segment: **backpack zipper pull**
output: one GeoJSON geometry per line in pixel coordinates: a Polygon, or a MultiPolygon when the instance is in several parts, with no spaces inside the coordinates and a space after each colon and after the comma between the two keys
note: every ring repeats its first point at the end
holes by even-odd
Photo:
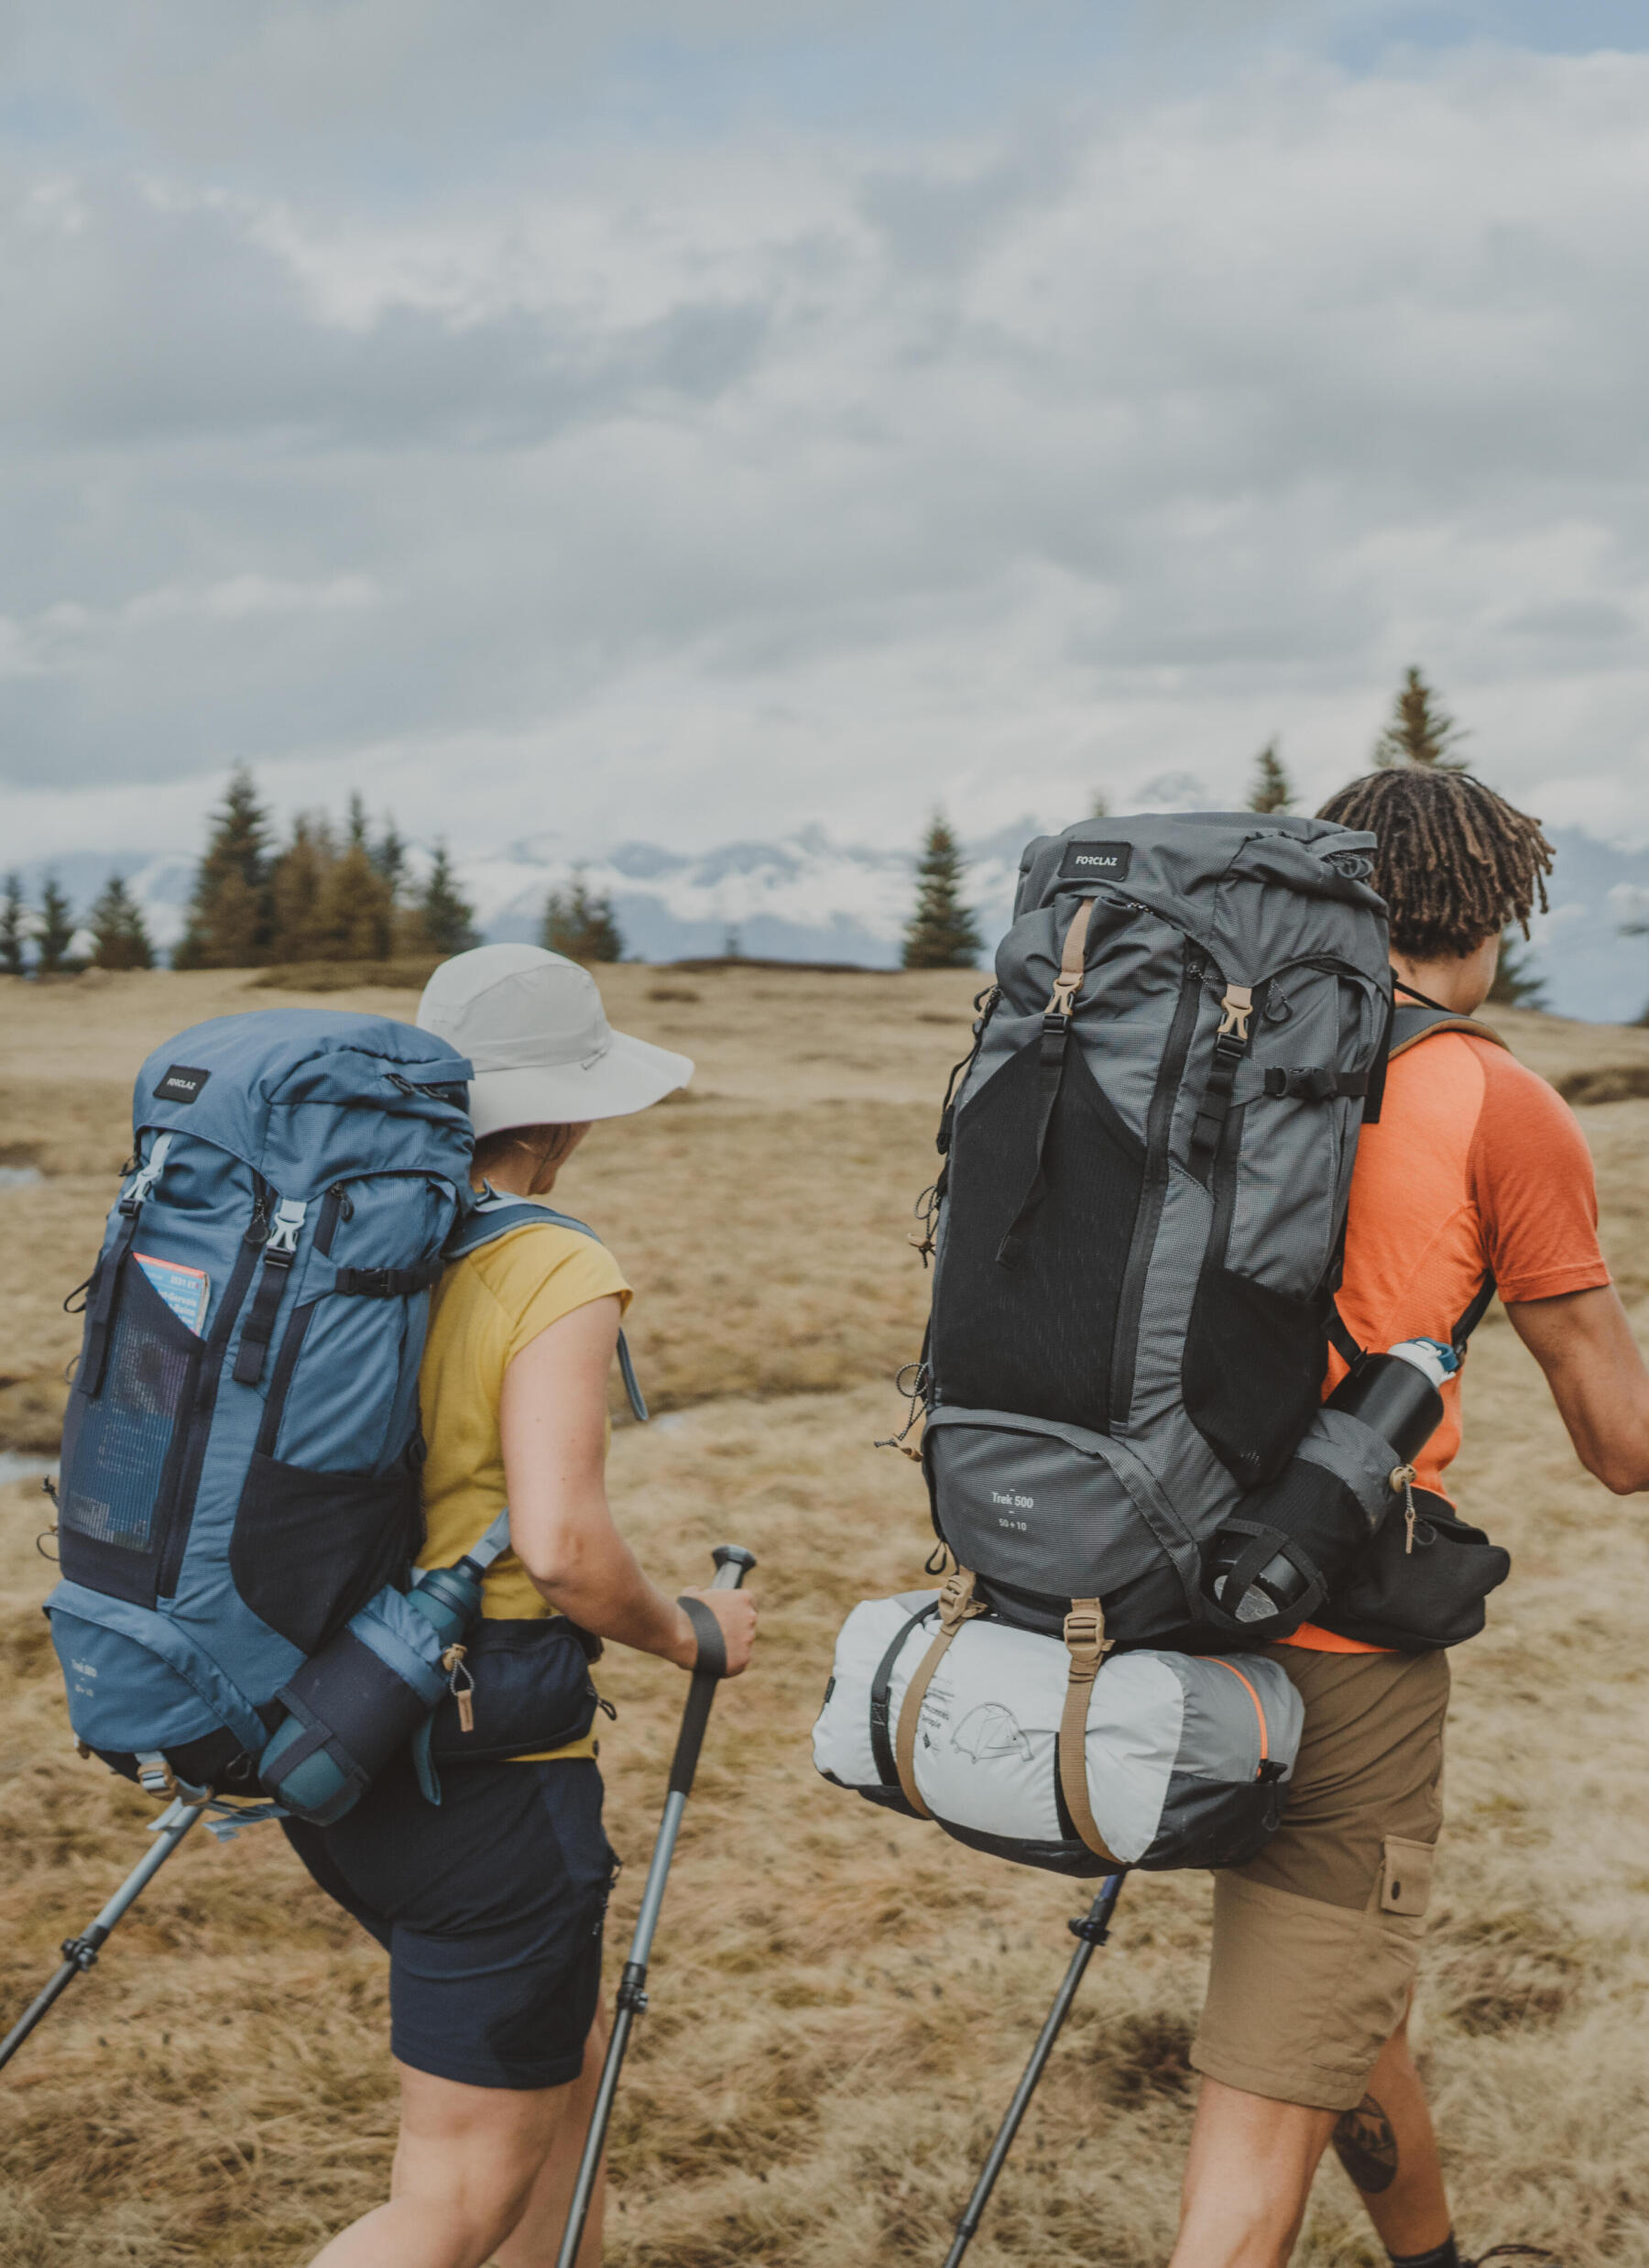
{"type": "Polygon", "coordinates": [[[1408,1464],[1395,1468],[1390,1477],[1390,1485],[1393,1491],[1401,1490],[1404,1496],[1405,1556],[1413,1555],[1417,1516],[1414,1494],[1414,1485],[1418,1476],[1415,1466],[1408,1464]]]}

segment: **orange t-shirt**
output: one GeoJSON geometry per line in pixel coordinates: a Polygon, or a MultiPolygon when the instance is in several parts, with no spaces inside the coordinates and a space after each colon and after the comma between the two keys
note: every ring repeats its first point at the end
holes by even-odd
{"type": "MultiPolygon", "coordinates": [[[[1503,1301],[1535,1300],[1604,1286],[1611,1280],[1598,1243],[1595,1178],[1587,1144],[1573,1112],[1547,1083],[1502,1047],[1467,1034],[1439,1032],[1391,1061],[1381,1119],[1360,1134],[1351,1185],[1340,1313],[1357,1344],[1374,1352],[1417,1335],[1449,1342],[1490,1271],[1503,1301]]],[[[1418,1486],[1447,1497],[1443,1475],[1461,1445],[1460,1374],[1442,1386],[1445,1418],[1415,1462],[1418,1486]]],[[[1381,1651],[1306,1624],[1287,1642],[1318,1650],[1381,1651]]],[[[1345,1377],[1347,1364],[1331,1352],[1325,1395],[1345,1377]]]]}

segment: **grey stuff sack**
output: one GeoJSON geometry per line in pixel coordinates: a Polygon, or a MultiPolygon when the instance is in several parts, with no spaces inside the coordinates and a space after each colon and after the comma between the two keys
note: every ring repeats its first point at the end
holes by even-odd
{"type": "Polygon", "coordinates": [[[1094,820],[1028,846],[1010,930],[939,1134],[944,1162],[934,1199],[934,1305],[920,1386],[926,1409],[923,1450],[936,1532],[999,1617],[1052,1635],[1077,1604],[1099,1609],[1110,1642],[1196,1649],[1218,1642],[1202,1609],[1207,1546],[1247,1494],[1272,1483],[1293,1458],[1319,1402],[1359,1128],[1377,1103],[1392,1008],[1385,906],[1368,882],[1375,838],[1313,818],[1240,812],[1094,820]]]}
{"type": "Polygon", "coordinates": [[[1087,1799],[1103,1855],[1076,1834],[1062,1788],[1059,1752],[1069,1664],[1062,1643],[986,1618],[966,1622],[923,1689],[921,1673],[938,1630],[938,1598],[932,1591],[860,1604],[839,1632],[831,1680],[814,1735],[814,1765],[826,1779],[906,1814],[925,1811],[951,1836],[977,1849],[1062,1874],[1092,1877],[1128,1866],[1149,1870],[1238,1865],[1255,1856],[1279,1824],[1304,1721],[1300,1697],[1282,1669],[1269,1657],[1191,1656],[1146,1649],[1109,1655],[1092,1680],[1081,1727],[1087,1799]],[[895,1751],[905,1728],[914,1802],[903,1789],[895,1751]]]}

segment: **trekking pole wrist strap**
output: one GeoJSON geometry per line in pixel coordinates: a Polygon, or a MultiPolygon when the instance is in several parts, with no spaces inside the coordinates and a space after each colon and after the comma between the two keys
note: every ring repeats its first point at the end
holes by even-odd
{"type": "Polygon", "coordinates": [[[712,1610],[702,1600],[682,1594],[675,1602],[687,1615],[697,1642],[697,1654],[692,1673],[719,1680],[726,1677],[727,1671],[726,1650],[720,1623],[712,1610]]]}

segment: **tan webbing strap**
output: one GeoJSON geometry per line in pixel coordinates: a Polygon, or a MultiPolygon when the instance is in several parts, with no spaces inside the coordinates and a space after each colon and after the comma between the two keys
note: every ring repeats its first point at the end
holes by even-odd
{"type": "Polygon", "coordinates": [[[956,1569],[947,1577],[939,1595],[941,1627],[906,1689],[897,1726],[894,1756],[901,1789],[918,1816],[926,1819],[933,1816],[920,1796],[914,1778],[914,1753],[922,1705],[937,1668],[965,1622],[986,1612],[985,1605],[973,1597],[975,1576],[970,1571],[956,1569]]]}
{"type": "Polygon", "coordinates": [[[1093,898],[1085,898],[1080,904],[1065,936],[1060,967],[1050,998],[1047,1013],[1069,1017],[1073,1013],[1076,995],[1080,987],[1084,972],[1087,940],[1095,904],[1093,898]]]}
{"type": "Polygon", "coordinates": [[[1057,1745],[1060,1786],[1070,1818],[1083,1844],[1098,1857],[1119,1868],[1122,1866],[1104,1843],[1094,1817],[1087,1785],[1086,1742],[1088,1709],[1094,1680],[1111,1646],[1104,1635],[1104,1615],[1098,1599],[1074,1601],[1063,1632],[1072,1660],[1057,1745]]]}
{"type": "Polygon", "coordinates": [[[1484,1040],[1504,1049],[1509,1046],[1502,1035],[1487,1024],[1463,1014],[1451,1014],[1445,1017],[1436,1017],[1423,1028],[1390,1046],[1387,1060],[1394,1059],[1436,1034],[1460,1033],[1484,1040]]]}

